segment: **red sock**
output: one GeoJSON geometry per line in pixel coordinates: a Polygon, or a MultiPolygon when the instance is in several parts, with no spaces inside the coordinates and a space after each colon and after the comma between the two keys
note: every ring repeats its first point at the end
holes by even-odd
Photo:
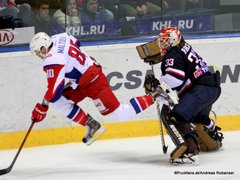
{"type": "Polygon", "coordinates": [[[144,96],[136,97],[131,99],[130,102],[134,109],[136,113],[137,114],[143,111],[153,104],[154,102],[151,96],[150,95],[146,95],[144,96]]]}
{"type": "Polygon", "coordinates": [[[81,109],[79,111],[73,119],[73,121],[84,126],[85,126],[86,122],[87,122],[88,118],[84,111],[81,109]]]}

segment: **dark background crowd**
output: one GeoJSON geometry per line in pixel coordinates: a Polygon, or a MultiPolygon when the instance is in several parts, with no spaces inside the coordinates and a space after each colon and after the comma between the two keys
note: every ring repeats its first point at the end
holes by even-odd
{"type": "Polygon", "coordinates": [[[205,13],[207,14],[212,13],[215,15],[230,13],[238,13],[240,9],[240,4],[232,6],[226,5],[221,5],[220,0],[37,0],[39,1],[31,0],[0,0],[0,29],[8,28],[35,26],[35,32],[44,31],[42,32],[50,33],[50,26],[55,24],[64,28],[71,26],[81,26],[104,23],[112,21],[120,21],[123,25],[141,18],[148,18],[160,16],[164,17],[169,16],[189,15],[199,13],[205,13]]]}

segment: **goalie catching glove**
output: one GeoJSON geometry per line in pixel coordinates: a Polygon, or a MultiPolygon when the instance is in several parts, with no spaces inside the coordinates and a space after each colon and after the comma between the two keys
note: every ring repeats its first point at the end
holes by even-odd
{"type": "Polygon", "coordinates": [[[156,39],[152,41],[138,46],[136,48],[138,53],[140,57],[144,62],[149,64],[152,65],[159,63],[163,60],[162,59],[160,52],[160,49],[157,42],[157,39],[156,39]]]}
{"type": "Polygon", "coordinates": [[[145,76],[145,79],[144,86],[146,94],[151,94],[151,95],[156,102],[161,103],[169,106],[173,106],[177,104],[178,104],[178,96],[175,91],[174,91],[164,82],[163,81],[160,85],[160,82],[155,78],[154,74],[149,74],[145,76]]]}

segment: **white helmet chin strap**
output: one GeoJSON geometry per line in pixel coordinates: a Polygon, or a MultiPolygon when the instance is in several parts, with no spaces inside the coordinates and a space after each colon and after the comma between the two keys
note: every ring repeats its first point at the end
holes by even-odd
{"type": "Polygon", "coordinates": [[[49,51],[48,48],[42,47],[40,48],[45,48],[45,53],[43,50],[37,51],[35,51],[37,56],[41,58],[42,60],[44,58],[49,51]]]}

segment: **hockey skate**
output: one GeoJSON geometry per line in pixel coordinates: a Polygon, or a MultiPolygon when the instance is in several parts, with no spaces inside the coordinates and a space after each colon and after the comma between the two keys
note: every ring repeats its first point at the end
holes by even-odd
{"type": "Polygon", "coordinates": [[[106,128],[105,127],[101,127],[101,124],[95,120],[88,114],[88,120],[85,126],[87,129],[87,130],[82,140],[82,142],[89,146],[90,145],[100,137],[106,130],[106,128]]]}
{"type": "Polygon", "coordinates": [[[181,157],[174,159],[170,159],[170,162],[174,165],[184,164],[188,164],[197,165],[195,166],[199,165],[199,154],[198,152],[194,152],[194,153],[183,154],[181,157]]]}
{"type": "MultiPolygon", "coordinates": [[[[198,165],[199,163],[199,148],[195,138],[193,137],[189,137],[185,139],[185,142],[182,146],[183,148],[185,144],[186,150],[183,154],[176,158],[175,159],[173,155],[175,155],[176,154],[174,150],[171,154],[171,157],[170,162],[175,165],[178,164],[187,164],[198,165]]],[[[178,149],[177,147],[176,149],[178,149]]],[[[181,152],[180,150],[179,152],[181,152]]]]}

